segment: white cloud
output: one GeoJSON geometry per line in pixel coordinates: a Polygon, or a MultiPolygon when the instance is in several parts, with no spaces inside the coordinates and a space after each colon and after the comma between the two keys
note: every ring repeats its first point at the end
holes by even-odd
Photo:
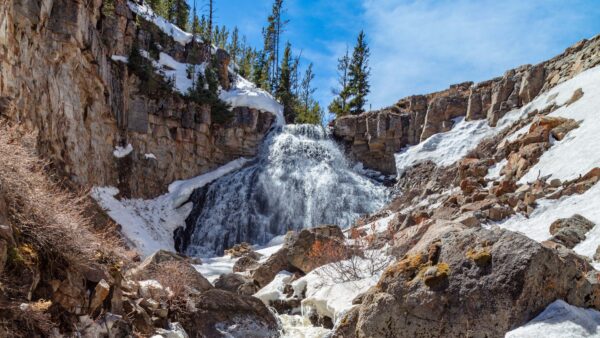
{"type": "Polygon", "coordinates": [[[370,100],[374,108],[391,105],[403,96],[440,90],[453,83],[472,80],[479,81],[502,75],[503,71],[525,63],[535,63],[552,56],[583,37],[575,30],[582,27],[577,24],[582,11],[574,6],[561,1],[483,0],[434,1],[426,0],[400,1],[396,0],[363,0],[365,13],[366,29],[371,48],[372,84],[370,100]]]}

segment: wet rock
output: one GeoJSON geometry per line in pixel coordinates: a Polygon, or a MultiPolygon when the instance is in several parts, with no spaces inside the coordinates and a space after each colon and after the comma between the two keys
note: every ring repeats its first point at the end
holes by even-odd
{"type": "Polygon", "coordinates": [[[576,214],[571,217],[563,219],[558,219],[551,224],[549,231],[554,236],[549,240],[562,244],[568,248],[572,248],[586,238],[586,233],[592,229],[595,225],[595,224],[579,214],[576,214]]]}
{"type": "Polygon", "coordinates": [[[277,320],[264,304],[257,298],[239,295],[223,290],[213,289],[190,297],[186,310],[174,313],[173,320],[180,323],[190,337],[279,337],[277,320]]]}
{"type": "Polygon", "coordinates": [[[363,302],[341,320],[336,332],[337,337],[350,333],[347,337],[397,336],[399,332],[408,337],[456,337],[460,336],[487,337],[503,337],[507,331],[530,320],[557,298],[578,306],[600,308],[600,287],[596,278],[585,274],[593,270],[586,260],[567,250],[561,252],[545,247],[522,235],[505,230],[468,229],[458,231],[446,232],[430,241],[439,247],[439,254],[435,260],[429,258],[424,244],[418,251],[413,248],[405,258],[392,265],[385,271],[377,285],[364,296],[363,302]]]}

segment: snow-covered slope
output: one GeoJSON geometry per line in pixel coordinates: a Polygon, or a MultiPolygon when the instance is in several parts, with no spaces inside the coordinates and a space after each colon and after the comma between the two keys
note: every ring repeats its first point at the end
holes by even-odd
{"type": "MultiPolygon", "coordinates": [[[[555,141],[552,147],[542,155],[539,161],[519,182],[524,183],[533,181],[538,177],[544,177],[557,178],[563,180],[573,179],[585,174],[594,167],[600,167],[600,152],[597,148],[600,143],[600,120],[598,116],[598,107],[600,107],[600,67],[596,67],[580,74],[574,78],[556,87],[543,97],[554,99],[557,104],[563,106],[549,115],[574,119],[580,123],[579,128],[573,130],[562,141],[555,141]],[[583,97],[569,105],[562,105],[580,88],[584,91],[583,97]]],[[[563,197],[557,200],[542,199],[537,201],[538,205],[532,214],[528,217],[518,214],[502,222],[498,226],[523,233],[533,239],[540,241],[546,240],[551,237],[549,230],[550,224],[557,219],[570,217],[576,214],[580,214],[597,224],[586,236],[586,239],[574,248],[575,252],[592,258],[600,242],[600,186],[596,185],[583,194],[563,197]]]]}
{"type": "Polygon", "coordinates": [[[160,249],[175,251],[173,233],[176,228],[185,225],[185,220],[193,208],[191,203],[184,204],[189,198],[193,191],[233,171],[240,169],[248,160],[244,158],[240,158],[210,172],[188,180],[173,182],[169,187],[169,192],[154,199],[149,200],[133,199],[125,199],[119,200],[115,197],[120,191],[115,187],[97,187],[93,189],[91,195],[107,212],[111,218],[119,224],[124,235],[139,251],[142,255],[147,256],[160,249]]]}

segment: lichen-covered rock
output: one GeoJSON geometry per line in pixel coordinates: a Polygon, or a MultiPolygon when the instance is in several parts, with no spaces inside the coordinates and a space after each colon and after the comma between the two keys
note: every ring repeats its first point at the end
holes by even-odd
{"type": "Polygon", "coordinates": [[[576,306],[600,308],[600,286],[596,277],[585,273],[593,270],[587,261],[567,249],[550,249],[522,235],[501,229],[489,230],[479,228],[447,232],[429,242],[428,249],[413,250],[403,259],[395,263],[386,270],[377,285],[364,296],[361,304],[343,318],[337,332],[337,337],[503,337],[506,332],[530,320],[556,299],[562,299],[576,306]]]}

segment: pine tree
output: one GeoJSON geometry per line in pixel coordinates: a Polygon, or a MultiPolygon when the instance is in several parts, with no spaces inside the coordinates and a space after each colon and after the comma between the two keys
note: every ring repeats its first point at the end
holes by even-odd
{"type": "Polygon", "coordinates": [[[218,67],[216,58],[213,56],[211,63],[206,67],[204,72],[198,72],[196,80],[193,86],[188,90],[187,97],[193,101],[202,104],[206,104],[210,105],[211,111],[211,118],[214,123],[222,124],[227,122],[232,116],[232,114],[229,110],[229,105],[220,99],[218,94],[219,90],[219,83],[218,76],[215,70],[218,67]]]}
{"type": "Polygon", "coordinates": [[[239,65],[240,61],[239,63],[238,57],[240,57],[241,49],[240,45],[239,36],[239,31],[237,27],[237,25],[232,32],[231,35],[231,40],[227,47],[227,50],[230,55],[231,59],[235,64],[239,65]]]}
{"type": "Polygon", "coordinates": [[[337,96],[329,106],[329,111],[339,117],[349,114],[349,110],[348,103],[350,96],[350,89],[348,85],[349,70],[350,62],[349,51],[347,47],[345,55],[338,59],[338,80],[339,88],[332,89],[332,93],[337,96]]]}
{"type": "Polygon", "coordinates": [[[261,51],[256,54],[252,68],[252,80],[256,85],[259,88],[266,90],[270,90],[269,71],[269,66],[266,55],[265,51],[261,51]]]}
{"type": "Polygon", "coordinates": [[[370,74],[369,59],[370,55],[370,51],[366,41],[364,31],[361,31],[358,36],[356,45],[354,49],[352,58],[349,69],[349,79],[348,84],[352,98],[349,105],[350,113],[355,115],[363,113],[366,102],[366,97],[370,91],[370,87],[368,78],[370,74]]]}
{"type": "Polygon", "coordinates": [[[288,42],[285,48],[280,68],[278,84],[276,92],[276,97],[284,107],[284,116],[287,123],[293,123],[295,120],[294,104],[295,98],[292,92],[291,73],[291,65],[292,59],[291,48],[291,44],[288,42]]]}
{"type": "Polygon", "coordinates": [[[317,89],[312,87],[312,82],[315,76],[312,69],[314,65],[311,63],[307,68],[299,90],[297,111],[298,115],[295,122],[299,123],[320,124],[322,120],[323,112],[318,102],[313,99],[313,95],[316,90],[317,89]]]}

